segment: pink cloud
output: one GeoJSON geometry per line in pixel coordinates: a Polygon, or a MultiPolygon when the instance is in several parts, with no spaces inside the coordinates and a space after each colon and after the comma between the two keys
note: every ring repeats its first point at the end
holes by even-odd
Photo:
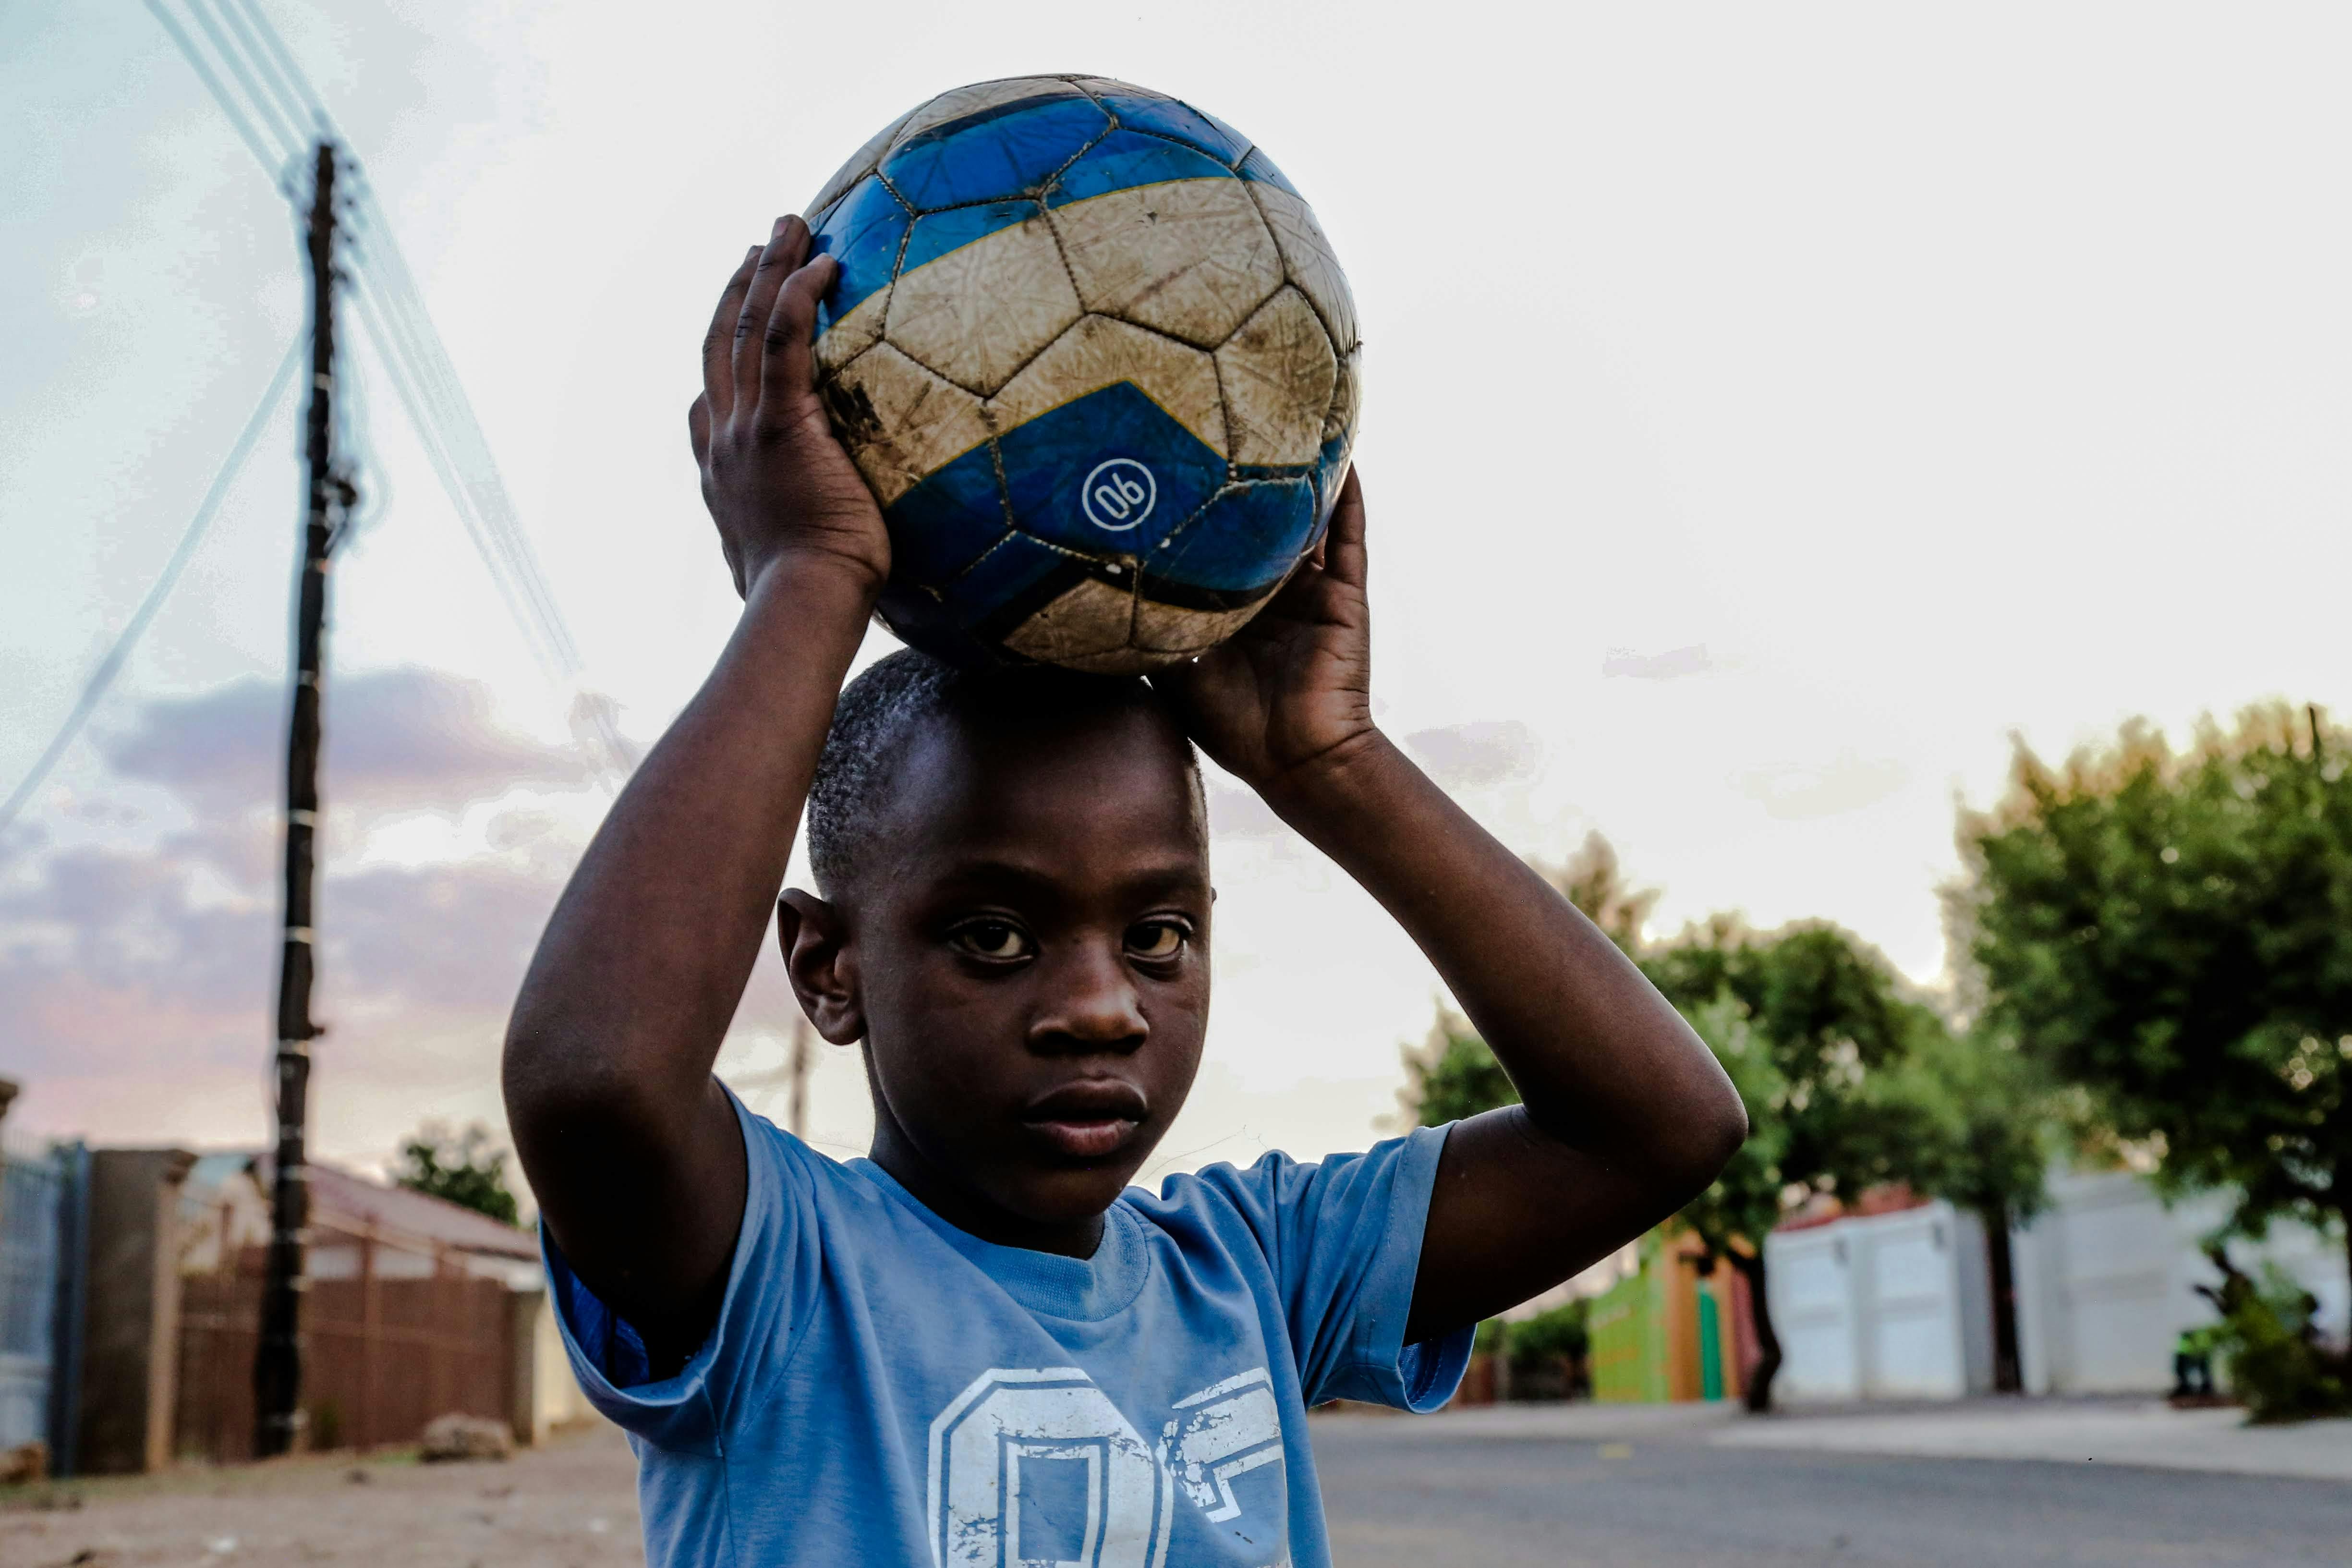
{"type": "MultiPolygon", "coordinates": [[[[58,846],[21,831],[0,894],[0,996],[7,1000],[0,1072],[26,1085],[12,1128],[121,1140],[254,1143],[267,1134],[264,1089],[278,962],[278,831],[275,820],[282,699],[276,687],[248,679],[190,697],[151,701],[100,747],[116,778],[166,789],[190,811],[194,824],[149,845],[132,843],[131,824],[83,814],[81,826],[121,832],[121,842],[58,846]]],[[[318,1047],[322,1154],[372,1159],[426,1115],[496,1115],[497,1052],[513,993],[579,847],[576,826],[533,806],[516,806],[490,822],[488,854],[417,865],[331,863],[318,888],[320,973],[315,1012],[331,1031],[318,1047]]],[[[576,751],[501,730],[480,685],[443,672],[402,668],[340,679],[329,692],[326,766],[331,850],[387,816],[430,810],[452,815],[520,785],[562,790],[583,786],[589,772],[576,751]]],[[[746,1001],[750,1016],[782,1017],[791,999],[772,975],[746,1001]]]]}

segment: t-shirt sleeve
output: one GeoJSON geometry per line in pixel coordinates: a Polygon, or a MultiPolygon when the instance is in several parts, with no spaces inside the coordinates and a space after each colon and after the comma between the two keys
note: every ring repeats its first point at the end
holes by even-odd
{"type": "Polygon", "coordinates": [[[1448,1130],[1423,1128],[1356,1155],[1339,1155],[1309,1165],[1271,1153],[1244,1172],[1225,1171],[1227,1191],[1257,1235],[1276,1275],[1306,1398],[1310,1405],[1344,1398],[1426,1413],[1450,1400],[1469,1362],[1474,1327],[1409,1347],[1403,1342],[1436,1171],[1448,1130]]]}
{"type": "Polygon", "coordinates": [[[744,1210],[717,1321],[701,1346],[675,1375],[654,1381],[639,1335],[573,1274],[551,1235],[541,1226],[542,1252],[557,1321],[571,1365],[592,1405],[621,1427],[656,1446],[683,1452],[719,1455],[743,1391],[759,1385],[798,1345],[798,1331],[817,1294],[822,1251],[816,1195],[822,1156],[747,1109],[729,1091],[743,1140],[746,1163],[744,1210]]]}

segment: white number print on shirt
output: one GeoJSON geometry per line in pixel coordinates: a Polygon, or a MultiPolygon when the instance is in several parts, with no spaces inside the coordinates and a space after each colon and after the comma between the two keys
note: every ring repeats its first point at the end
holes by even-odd
{"type": "MultiPolygon", "coordinates": [[[[1229,1526],[1217,1533],[1236,1546],[1255,1541],[1273,1551],[1264,1568],[1285,1568],[1288,1558],[1284,1520],[1251,1531],[1230,1523],[1244,1514],[1231,1485],[1235,1477],[1283,1459],[1280,1420],[1267,1371],[1258,1367],[1177,1400],[1155,1450],[1081,1368],[1063,1368],[991,1369],[977,1378],[930,1424],[927,1491],[935,1568],[1166,1568],[1178,1487],[1208,1523],[1229,1526]]],[[[1220,1553],[1221,1563],[1244,1560],[1220,1553]]]]}

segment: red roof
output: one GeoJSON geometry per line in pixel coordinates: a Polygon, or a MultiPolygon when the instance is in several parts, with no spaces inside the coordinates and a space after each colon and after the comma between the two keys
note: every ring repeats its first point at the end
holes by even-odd
{"type": "Polygon", "coordinates": [[[1812,1228],[1849,1217],[1864,1217],[1924,1206],[1933,1201],[1914,1192],[1906,1184],[1898,1182],[1866,1188],[1850,1206],[1827,1194],[1819,1194],[1783,1219],[1773,1228],[1781,1233],[1812,1228]]]}
{"type": "MultiPolygon", "coordinates": [[[[461,1251],[537,1261],[540,1250],[533,1232],[513,1228],[472,1209],[423,1193],[383,1184],[315,1162],[310,1165],[313,1225],[332,1227],[340,1221],[346,1226],[368,1228],[461,1251]]],[[[254,1161],[254,1178],[267,1189],[271,1162],[266,1154],[254,1161]]]]}

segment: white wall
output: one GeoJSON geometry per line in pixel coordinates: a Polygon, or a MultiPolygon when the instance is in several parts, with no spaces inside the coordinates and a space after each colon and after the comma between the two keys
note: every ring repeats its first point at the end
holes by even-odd
{"type": "Polygon", "coordinates": [[[1852,1241],[1841,1222],[1769,1236],[1765,1248],[1769,1305],[1785,1358],[1774,1389],[1780,1396],[1794,1400],[1832,1400],[1859,1398],[1862,1382],[1852,1241]]]}
{"type": "MultiPolygon", "coordinates": [[[[2036,1394],[2159,1392],[2171,1385],[2173,1344],[2182,1329],[2213,1321],[2212,1309],[2192,1287],[2220,1281],[2199,1244],[2227,1218],[2227,1197],[2205,1194],[2167,1209],[2146,1179],[2127,1173],[2053,1173],[2048,1210],[2012,1233],[2021,1359],[2026,1389],[2036,1394]]],[[[2264,1261],[2276,1263],[2296,1277],[2320,1301],[2319,1322],[2325,1331],[2343,1333],[2352,1293],[2342,1247],[2306,1226],[2276,1225],[2263,1243],[2233,1241],[2229,1250],[2238,1268],[2258,1275],[2264,1261]]]]}
{"type": "Polygon", "coordinates": [[[1937,1203],[1891,1214],[1847,1218],[1798,1231],[1776,1233],[1767,1239],[1768,1291],[1785,1360],[1776,1391],[1792,1401],[1956,1397],[1990,1388],[1991,1360],[1990,1298],[1982,1230],[1974,1218],[1937,1203]]]}
{"type": "Polygon", "coordinates": [[[532,1314],[530,1427],[527,1441],[541,1442],[555,1430],[583,1422],[602,1419],[578,1384],[562,1345],[551,1292],[536,1292],[536,1308],[532,1314]]]}

